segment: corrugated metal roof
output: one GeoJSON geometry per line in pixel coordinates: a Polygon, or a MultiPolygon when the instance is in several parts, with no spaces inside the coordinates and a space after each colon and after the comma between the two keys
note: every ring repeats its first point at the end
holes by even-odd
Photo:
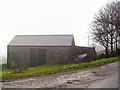
{"type": "Polygon", "coordinates": [[[13,39],[8,45],[11,46],[71,46],[72,42],[73,38],[74,39],[73,35],[16,35],[13,39]]]}

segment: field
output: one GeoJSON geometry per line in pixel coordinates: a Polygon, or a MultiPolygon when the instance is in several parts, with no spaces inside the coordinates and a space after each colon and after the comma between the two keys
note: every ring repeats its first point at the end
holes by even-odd
{"type": "Polygon", "coordinates": [[[19,71],[18,73],[16,69],[6,69],[0,70],[0,72],[3,72],[0,74],[0,78],[3,80],[7,80],[14,79],[23,78],[30,77],[34,76],[47,75],[53,74],[61,72],[65,72],[74,70],[81,69],[91,68],[107,64],[108,63],[117,62],[115,61],[120,61],[120,57],[112,57],[114,58],[109,58],[98,60],[85,63],[70,64],[64,65],[41,65],[36,67],[28,68],[23,72],[21,74],[19,71]]]}

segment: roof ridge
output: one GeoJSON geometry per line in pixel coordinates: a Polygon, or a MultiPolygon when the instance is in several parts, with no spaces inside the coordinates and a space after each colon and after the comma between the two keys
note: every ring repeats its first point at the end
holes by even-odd
{"type": "Polygon", "coordinates": [[[73,34],[47,34],[49,35],[45,34],[47,35],[15,35],[18,36],[73,36],[73,34]]]}

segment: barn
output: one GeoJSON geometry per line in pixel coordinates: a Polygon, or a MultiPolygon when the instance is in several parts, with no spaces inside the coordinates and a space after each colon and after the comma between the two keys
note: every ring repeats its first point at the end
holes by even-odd
{"type": "Polygon", "coordinates": [[[49,65],[50,64],[66,64],[71,63],[82,62],[91,61],[96,59],[97,54],[95,50],[95,48],[91,47],[85,47],[75,46],[74,36],[72,35],[16,35],[8,45],[7,48],[7,64],[8,68],[18,68],[22,67],[24,68],[28,67],[32,67],[45,64],[49,65]]]}
{"type": "Polygon", "coordinates": [[[45,64],[60,64],[73,63],[74,61],[74,54],[73,50],[75,46],[74,37],[73,35],[16,35],[8,45],[7,48],[7,64],[8,68],[12,68],[27,67],[31,67],[40,65],[45,64]]]}

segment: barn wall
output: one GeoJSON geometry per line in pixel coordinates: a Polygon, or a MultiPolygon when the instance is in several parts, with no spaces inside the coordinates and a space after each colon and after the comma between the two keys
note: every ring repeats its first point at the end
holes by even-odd
{"type": "Polygon", "coordinates": [[[31,64],[30,59],[31,61],[30,50],[33,49],[37,49],[35,50],[40,49],[46,49],[47,51],[46,55],[47,53],[46,59],[47,59],[45,64],[61,64],[72,63],[73,61],[73,57],[72,50],[74,50],[70,47],[30,47],[22,46],[24,47],[17,46],[13,47],[15,46],[9,46],[8,49],[8,58],[7,63],[8,61],[8,66],[9,68],[20,67],[29,67],[31,64]]]}
{"type": "Polygon", "coordinates": [[[29,58],[30,54],[28,53],[30,53],[28,48],[22,47],[8,47],[8,55],[7,64],[9,68],[12,68],[17,67],[15,68],[24,67],[29,67],[29,58]]]}
{"type": "Polygon", "coordinates": [[[70,47],[54,47],[46,49],[48,50],[47,53],[47,60],[46,64],[52,64],[52,63],[56,64],[60,64],[71,63],[72,62],[72,58],[71,49],[70,47]]]}

